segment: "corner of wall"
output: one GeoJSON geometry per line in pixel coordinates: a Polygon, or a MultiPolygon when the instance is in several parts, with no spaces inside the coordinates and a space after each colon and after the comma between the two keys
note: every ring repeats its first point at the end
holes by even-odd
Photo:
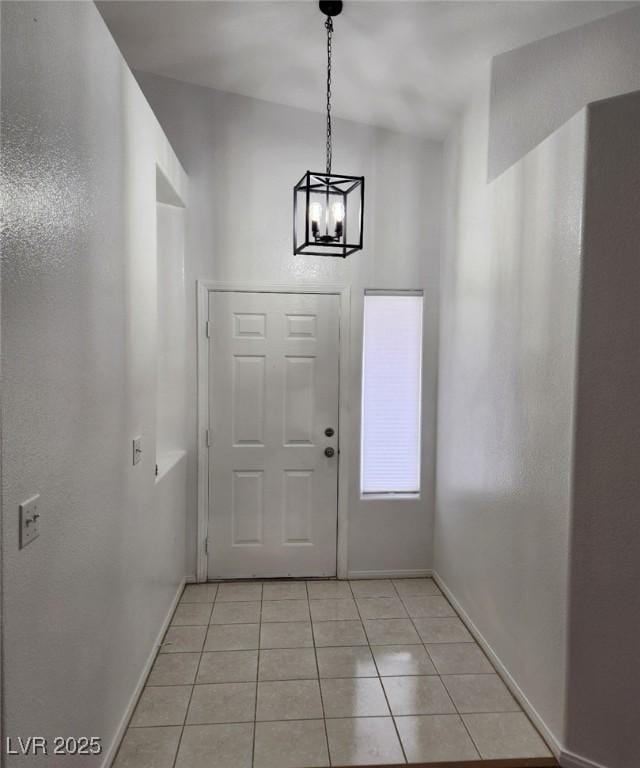
{"type": "Polygon", "coordinates": [[[584,222],[584,239],[576,397],[575,442],[569,597],[567,734],[566,745],[577,765],[605,765],[609,768],[625,768],[635,763],[640,752],[640,734],[629,713],[634,710],[640,683],[640,666],[637,653],[637,629],[640,618],[636,588],[640,580],[640,529],[636,521],[640,502],[640,445],[638,438],[640,375],[640,312],[638,308],[640,219],[638,215],[638,180],[640,176],[640,91],[590,103],[587,111],[588,129],[584,222]]]}

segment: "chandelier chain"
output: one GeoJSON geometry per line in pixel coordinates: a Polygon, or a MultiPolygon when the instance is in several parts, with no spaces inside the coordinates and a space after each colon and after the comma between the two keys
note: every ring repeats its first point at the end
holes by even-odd
{"type": "Polygon", "coordinates": [[[332,47],[333,21],[331,16],[327,16],[325,23],[327,34],[327,123],[326,146],[326,173],[331,175],[332,159],[332,128],[331,105],[332,63],[332,47]]]}

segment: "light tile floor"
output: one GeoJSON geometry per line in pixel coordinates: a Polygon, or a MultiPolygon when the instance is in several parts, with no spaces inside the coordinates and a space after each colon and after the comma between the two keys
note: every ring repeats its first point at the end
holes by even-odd
{"type": "Polygon", "coordinates": [[[114,768],[290,768],[504,758],[547,757],[552,755],[432,579],[402,579],[398,580],[242,582],[186,586],[123,741],[114,768]]]}

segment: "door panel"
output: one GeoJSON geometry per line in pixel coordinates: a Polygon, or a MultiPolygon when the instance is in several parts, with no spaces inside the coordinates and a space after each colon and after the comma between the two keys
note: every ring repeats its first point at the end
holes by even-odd
{"type": "Polygon", "coordinates": [[[284,360],[285,372],[283,427],[284,445],[292,447],[298,445],[313,446],[313,432],[315,413],[315,392],[316,382],[315,357],[302,357],[286,356],[284,360]]]}
{"type": "Polygon", "coordinates": [[[264,471],[257,471],[234,471],[232,481],[232,528],[233,532],[232,545],[262,545],[262,536],[264,512],[264,471]]]}
{"type": "Polygon", "coordinates": [[[213,291],[209,293],[210,345],[209,391],[211,446],[209,453],[209,578],[303,576],[332,576],[336,574],[339,360],[339,298],[334,295],[213,291]],[[323,454],[326,446],[336,449],[333,458],[323,454]],[[325,437],[324,430],[331,426],[336,432],[331,438],[325,437]]]}
{"type": "Polygon", "coordinates": [[[233,372],[231,386],[233,417],[232,429],[234,446],[251,445],[264,446],[265,418],[265,356],[258,356],[234,355],[232,359],[233,372]]]}

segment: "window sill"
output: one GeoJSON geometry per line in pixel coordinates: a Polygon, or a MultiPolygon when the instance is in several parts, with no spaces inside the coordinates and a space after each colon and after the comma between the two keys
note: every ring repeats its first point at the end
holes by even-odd
{"type": "Polygon", "coordinates": [[[410,501],[420,500],[420,493],[372,493],[368,494],[360,494],[360,501],[368,501],[370,500],[379,501],[383,500],[388,501],[401,501],[405,500],[410,501]]]}

